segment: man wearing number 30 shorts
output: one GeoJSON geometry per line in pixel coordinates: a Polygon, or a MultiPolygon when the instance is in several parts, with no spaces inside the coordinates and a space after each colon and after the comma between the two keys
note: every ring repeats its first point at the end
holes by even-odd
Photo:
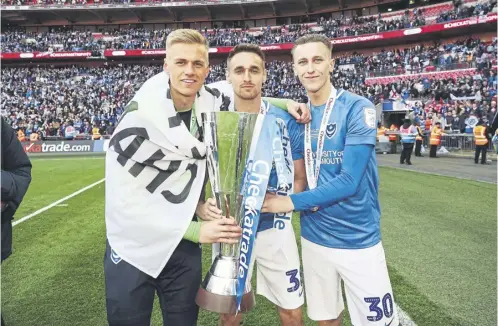
{"type": "Polygon", "coordinates": [[[332,46],[328,39],[321,35],[306,35],[297,40],[292,52],[295,73],[307,91],[312,115],[312,122],[306,125],[304,136],[304,155],[308,187],[306,191],[286,197],[267,194],[262,211],[277,212],[294,210],[302,212],[301,221],[303,269],[308,315],[313,320],[319,321],[319,325],[340,325],[344,306],[341,285],[343,281],[352,324],[356,326],[366,325],[395,326],[399,324],[380,234],[380,207],[378,197],[378,177],[375,153],[376,135],[376,111],[374,105],[364,98],[343,90],[335,89],[329,79],[334,66],[331,58],[332,46]]]}

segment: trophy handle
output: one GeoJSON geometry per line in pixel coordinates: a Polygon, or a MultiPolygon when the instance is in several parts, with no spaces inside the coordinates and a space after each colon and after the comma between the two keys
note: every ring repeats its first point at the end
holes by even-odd
{"type": "Polygon", "coordinates": [[[230,194],[226,194],[224,195],[225,203],[225,209],[226,213],[225,214],[225,218],[230,218],[230,209],[231,205],[230,198],[230,194]]]}

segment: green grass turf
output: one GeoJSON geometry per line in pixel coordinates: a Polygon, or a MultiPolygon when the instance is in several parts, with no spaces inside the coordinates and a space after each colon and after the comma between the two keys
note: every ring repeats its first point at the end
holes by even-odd
{"type": "MultiPolygon", "coordinates": [[[[440,319],[442,326],[447,315],[460,322],[451,323],[447,321],[446,325],[496,325],[496,250],[497,246],[496,203],[496,185],[463,180],[447,177],[422,175],[418,173],[384,168],[380,168],[381,183],[380,188],[383,240],[389,265],[398,274],[410,283],[431,302],[439,306],[441,315],[429,317],[440,319]]],[[[404,302],[402,297],[405,293],[401,291],[398,295],[398,302],[410,312],[413,318],[419,321],[421,325],[434,325],[424,311],[410,310],[410,306],[418,303],[411,301],[404,302]]]]}
{"type": "Polygon", "coordinates": [[[25,197],[25,199],[16,214],[16,218],[22,217],[52,203],[57,200],[77,191],[85,186],[93,183],[104,177],[104,161],[102,157],[80,157],[67,159],[65,158],[40,159],[38,158],[32,159],[32,182],[25,197]],[[69,160],[71,164],[65,164],[69,160]],[[85,171],[85,173],[78,172],[85,171]]]}
{"type": "MultiPolygon", "coordinates": [[[[496,325],[496,186],[455,179],[380,168],[383,240],[397,303],[421,326],[476,325],[496,325]]],[[[14,254],[2,266],[2,311],[8,326],[68,325],[106,325],[102,260],[105,245],[104,204],[104,183],[65,202],[68,206],[57,206],[14,227],[14,254]]],[[[33,183],[16,218],[20,218],[103,177],[104,159],[78,159],[34,160],[33,183]]],[[[246,316],[245,325],[279,325],[275,309],[263,298],[257,295],[257,307],[246,316]]],[[[217,325],[216,315],[202,311],[198,325],[217,325]]],[[[204,250],[204,272],[209,267],[210,254],[208,246],[204,250]]],[[[161,317],[156,305],[153,317],[153,325],[161,325],[161,317]]],[[[299,234],[298,220],[293,222],[299,234]]],[[[307,318],[305,325],[313,325],[307,318]]],[[[346,317],[345,325],[351,325],[346,317]]]]}

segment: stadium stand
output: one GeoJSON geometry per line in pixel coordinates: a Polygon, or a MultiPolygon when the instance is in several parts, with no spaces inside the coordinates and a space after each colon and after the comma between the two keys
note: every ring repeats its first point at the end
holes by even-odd
{"type": "MultiPolygon", "coordinates": [[[[491,121],[496,111],[497,63],[497,45],[496,38],[489,42],[467,37],[454,40],[419,43],[413,46],[393,46],[377,51],[363,49],[337,55],[332,81],[335,85],[366,97],[376,104],[388,99],[401,100],[424,118],[440,113],[452,117],[456,115],[464,116],[475,113],[491,121]],[[462,96],[473,99],[458,101],[462,96]]],[[[102,135],[110,135],[128,100],[145,80],[162,69],[158,62],[150,63],[137,62],[132,64],[111,62],[88,66],[74,64],[61,67],[10,67],[4,65],[1,78],[1,114],[28,139],[34,131],[43,139],[62,137],[73,138],[74,134],[66,135],[65,128],[69,125],[74,126],[79,137],[90,138],[94,127],[99,128],[102,135]]],[[[382,32],[439,23],[474,16],[480,16],[496,11],[496,2],[487,0],[477,2],[467,1],[461,4],[447,3],[363,17],[344,17],[333,19],[325,14],[318,21],[305,24],[239,29],[203,29],[211,46],[230,46],[243,42],[263,44],[288,43],[307,33],[322,33],[332,38],[382,32]]],[[[27,32],[19,27],[3,32],[1,36],[1,52],[109,50],[114,49],[162,49],[170,29],[158,30],[135,28],[98,33],[71,30],[67,27],[58,27],[46,32],[27,32]]],[[[291,63],[286,60],[269,60],[267,64],[268,76],[264,95],[305,101],[304,90],[294,76],[291,63]]],[[[226,66],[222,63],[213,65],[206,83],[224,79],[226,66]]],[[[67,2],[37,1],[41,5],[67,2]]],[[[1,3],[9,4],[8,0],[1,3]]]]}
{"type": "MultiPolygon", "coordinates": [[[[263,45],[293,42],[299,37],[307,33],[321,33],[333,38],[363,35],[423,26],[427,24],[447,22],[458,19],[487,15],[496,5],[489,0],[483,3],[470,3],[457,8],[450,4],[436,6],[426,10],[422,9],[417,9],[386,18],[381,16],[357,17],[334,19],[322,16],[318,22],[308,24],[254,28],[236,29],[203,29],[211,46],[233,46],[240,43],[255,43],[263,45]]],[[[171,30],[154,30],[133,28],[101,33],[97,33],[72,30],[66,27],[54,28],[47,32],[26,32],[18,29],[5,31],[0,34],[1,52],[64,51],[87,51],[110,49],[162,49],[166,38],[171,30]]]]}
{"type": "MultiPolygon", "coordinates": [[[[65,127],[71,123],[83,136],[89,137],[92,128],[96,126],[101,129],[101,134],[110,134],[124,107],[135,91],[146,79],[162,70],[160,65],[121,65],[93,68],[78,67],[52,68],[4,68],[2,76],[2,115],[7,116],[15,129],[22,129],[27,138],[33,132],[40,132],[41,139],[65,136],[65,127]]],[[[420,100],[417,108],[426,113],[437,112],[445,113],[454,111],[460,115],[470,114],[473,109],[491,121],[496,109],[496,72],[486,68],[470,73],[449,72],[438,78],[415,75],[386,83],[383,81],[367,82],[352,70],[342,70],[337,68],[331,78],[335,85],[365,96],[377,103],[382,99],[397,98],[420,100]],[[463,103],[451,100],[450,93],[457,97],[466,96],[475,96],[478,92],[481,97],[481,102],[469,101],[463,103]]],[[[294,76],[290,62],[273,61],[267,64],[269,78],[265,86],[265,95],[270,96],[290,98],[300,101],[304,100],[304,90],[294,76]]],[[[207,83],[224,79],[225,65],[221,64],[212,67],[207,83]]]]}

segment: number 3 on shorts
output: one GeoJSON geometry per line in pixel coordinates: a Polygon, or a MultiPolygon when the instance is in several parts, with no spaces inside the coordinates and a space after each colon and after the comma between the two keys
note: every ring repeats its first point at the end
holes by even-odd
{"type": "Polygon", "coordinates": [[[300,285],[300,281],[298,277],[297,278],[298,270],[296,269],[285,272],[287,273],[285,274],[291,278],[289,280],[292,286],[289,288],[287,288],[288,293],[289,292],[293,292],[299,289],[300,285]]]}
{"type": "Polygon", "coordinates": [[[387,293],[382,299],[382,307],[378,307],[381,300],[379,297],[370,297],[364,298],[365,302],[370,304],[369,309],[377,315],[374,316],[367,316],[367,319],[372,322],[379,321],[385,316],[386,318],[390,318],[393,314],[394,311],[392,298],[390,293],[387,293]]]}

